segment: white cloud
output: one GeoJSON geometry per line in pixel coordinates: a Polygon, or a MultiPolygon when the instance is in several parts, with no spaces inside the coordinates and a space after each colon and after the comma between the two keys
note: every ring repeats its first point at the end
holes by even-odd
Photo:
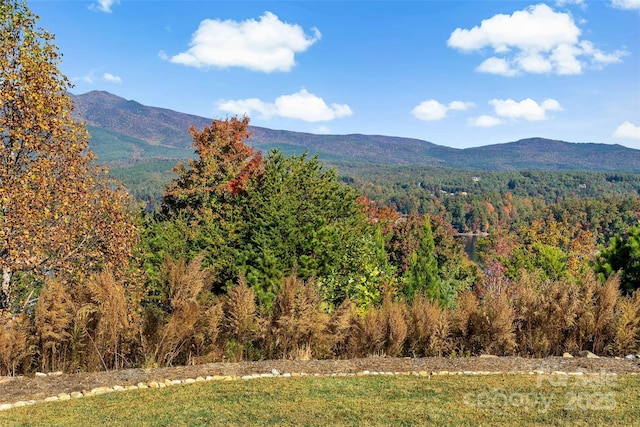
{"type": "Polygon", "coordinates": [[[547,5],[538,4],[509,15],[499,14],[482,21],[480,25],[469,29],[457,28],[450,36],[447,42],[450,47],[466,52],[482,51],[488,48],[493,50],[494,55],[483,62],[476,68],[477,71],[508,76],[512,76],[523,73],[581,74],[587,65],[600,66],[621,61],[627,52],[622,50],[606,53],[599,50],[589,40],[580,40],[581,31],[569,13],[556,12],[547,5]]]}
{"type": "Polygon", "coordinates": [[[432,100],[423,101],[412,110],[412,115],[417,118],[421,120],[429,121],[433,121],[440,120],[446,117],[447,109],[446,105],[442,104],[437,101],[432,99],[432,100]]]}
{"type": "Polygon", "coordinates": [[[111,13],[112,11],[111,9],[113,5],[119,4],[121,0],[98,0],[97,3],[92,4],[88,7],[92,10],[101,11],[107,13],[111,13]]]}
{"type": "Polygon", "coordinates": [[[104,73],[102,77],[104,81],[115,83],[120,83],[123,81],[122,80],[119,76],[111,74],[112,73],[104,73]]]}
{"type": "Polygon", "coordinates": [[[448,111],[452,110],[463,111],[473,107],[474,104],[470,102],[457,101],[453,101],[446,105],[441,103],[434,99],[430,99],[422,102],[411,110],[413,116],[421,120],[428,121],[434,121],[444,119],[447,115],[448,111]]]}
{"type": "Polygon", "coordinates": [[[493,74],[497,74],[510,77],[518,74],[518,71],[510,66],[510,64],[505,60],[501,58],[491,57],[482,62],[476,69],[477,71],[489,73],[493,74]]]}
{"type": "Polygon", "coordinates": [[[586,4],[584,0],[556,0],[555,3],[557,6],[562,7],[568,5],[575,5],[583,7],[586,7],[586,4]]]}
{"type": "MultiPolygon", "coordinates": [[[[207,19],[202,21],[198,29],[193,35],[189,49],[170,58],[171,62],[200,68],[213,67],[221,68],[236,67],[242,67],[259,72],[290,71],[295,64],[295,54],[305,51],[321,37],[320,32],[314,28],[311,36],[307,35],[299,25],[284,22],[271,12],[266,12],[258,20],[250,19],[241,22],[229,20],[207,19]]],[[[160,52],[161,57],[167,54],[160,52]]]]}
{"type": "Polygon", "coordinates": [[[470,102],[458,101],[453,101],[449,103],[448,108],[449,110],[464,111],[469,109],[473,107],[474,103],[470,102]]]}
{"type": "Polygon", "coordinates": [[[217,105],[218,109],[237,115],[251,115],[254,111],[264,118],[269,118],[277,114],[275,105],[264,102],[256,98],[248,98],[250,99],[219,101],[217,105]]]}
{"type": "Polygon", "coordinates": [[[290,95],[283,95],[275,99],[274,103],[268,103],[255,98],[236,100],[222,100],[218,102],[217,106],[220,110],[240,115],[243,114],[250,115],[255,112],[264,118],[269,118],[275,116],[302,120],[307,122],[330,121],[339,118],[351,116],[353,113],[350,107],[345,104],[328,104],[321,98],[303,89],[300,91],[290,95]]]}
{"type": "Polygon", "coordinates": [[[468,124],[475,127],[493,127],[499,125],[503,121],[496,117],[487,115],[481,115],[481,116],[473,118],[468,119],[468,124]]]}
{"type": "Polygon", "coordinates": [[[329,128],[326,126],[320,126],[316,128],[315,128],[313,132],[316,134],[330,134],[331,132],[330,128],[329,128]]]}
{"type": "Polygon", "coordinates": [[[94,69],[89,71],[85,76],[75,77],[70,80],[75,81],[81,81],[85,83],[92,84],[98,82],[121,83],[122,79],[118,76],[107,72],[104,73],[100,76],[96,76],[96,72],[99,71],[94,69]]]}
{"type": "Polygon", "coordinates": [[[640,0],[612,0],[611,5],[612,3],[612,6],[619,9],[628,10],[640,10],[640,0]]]}
{"type": "Polygon", "coordinates": [[[640,139],[640,126],[635,125],[628,121],[625,122],[618,126],[612,135],[615,137],[629,139],[640,139]]]}
{"type": "Polygon", "coordinates": [[[547,111],[562,111],[560,104],[555,99],[548,99],[539,104],[533,100],[528,98],[518,102],[512,99],[501,100],[496,98],[488,102],[494,107],[496,115],[500,117],[515,119],[522,119],[532,121],[548,120],[547,111]]]}

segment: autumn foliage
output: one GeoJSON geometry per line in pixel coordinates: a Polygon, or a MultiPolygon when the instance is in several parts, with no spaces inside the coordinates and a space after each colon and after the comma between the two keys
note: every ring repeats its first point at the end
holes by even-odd
{"type": "Polygon", "coordinates": [[[543,356],[586,350],[614,356],[640,350],[640,298],[631,267],[623,263],[626,275],[617,272],[619,263],[637,254],[639,228],[633,228],[629,238],[618,238],[604,255],[606,277],[595,276],[593,265],[595,247],[591,231],[552,217],[519,224],[516,233],[496,227],[482,249],[481,266],[469,260],[443,212],[400,214],[395,207],[373,202],[339,181],[335,170],[325,168],[315,155],[286,156],[276,149],[264,157],[247,143],[250,137],[248,117],[216,120],[201,130],[191,128],[195,157],[175,167],[176,177],[167,187],[160,211],[133,215],[131,198],[95,162],[84,126],[73,120],[68,80],[58,71],[59,55],[48,32],[34,28],[36,19],[22,2],[10,0],[0,3],[0,183],[0,375],[15,375],[39,370],[71,372],[273,358],[300,359],[320,358],[453,356],[484,354],[543,356]],[[621,279],[628,294],[620,292],[621,279]]]}
{"type": "Polygon", "coordinates": [[[16,302],[27,303],[34,283],[42,285],[43,275],[54,277],[64,285],[86,279],[90,272],[109,267],[119,274],[131,256],[136,234],[132,219],[128,210],[129,196],[109,180],[105,172],[96,166],[94,156],[88,149],[88,134],[84,127],[72,119],[73,104],[68,95],[69,82],[58,70],[59,55],[48,32],[34,28],[36,19],[22,3],[9,1],[0,5],[0,219],[0,267],[3,273],[0,308],[8,309],[16,302]]]}
{"type": "Polygon", "coordinates": [[[241,119],[234,117],[228,120],[215,120],[201,131],[191,127],[190,132],[193,137],[196,159],[188,161],[188,166],[181,162],[174,170],[178,175],[166,191],[163,205],[166,212],[171,215],[180,211],[195,215],[213,206],[218,207],[227,198],[237,196],[246,190],[249,180],[262,174],[262,155],[244,142],[251,136],[248,130],[249,119],[245,117],[241,119]]]}

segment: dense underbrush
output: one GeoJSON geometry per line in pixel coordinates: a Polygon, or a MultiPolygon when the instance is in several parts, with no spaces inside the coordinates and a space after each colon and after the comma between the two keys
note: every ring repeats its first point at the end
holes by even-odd
{"type": "Polygon", "coordinates": [[[490,354],[541,357],[585,350],[602,355],[621,355],[638,350],[640,341],[640,293],[622,296],[616,276],[603,283],[591,275],[579,280],[545,280],[533,274],[523,273],[521,279],[506,284],[486,283],[472,291],[461,291],[454,306],[444,307],[422,295],[417,295],[410,301],[387,295],[381,304],[366,308],[358,307],[347,299],[338,306],[330,308],[320,296],[313,281],[304,282],[294,275],[284,278],[271,307],[259,306],[253,290],[242,281],[223,296],[213,296],[206,288],[206,274],[200,269],[200,258],[190,263],[167,261],[167,299],[161,304],[131,304],[132,296],[106,272],[94,277],[86,287],[70,293],[54,281],[47,283],[33,312],[0,318],[0,375],[14,375],[35,370],[76,372],[105,370],[136,366],[151,367],[240,360],[350,358],[378,355],[395,356],[445,356],[490,354]]]}

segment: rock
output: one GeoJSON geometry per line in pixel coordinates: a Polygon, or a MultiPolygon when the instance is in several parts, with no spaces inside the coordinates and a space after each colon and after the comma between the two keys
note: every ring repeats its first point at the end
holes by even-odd
{"type": "Polygon", "coordinates": [[[271,374],[275,376],[279,376],[281,374],[279,370],[274,368],[274,369],[271,370],[271,374]]]}
{"type": "Polygon", "coordinates": [[[61,371],[55,371],[57,372],[53,372],[46,374],[49,376],[59,376],[63,375],[63,372],[61,371]]]}
{"type": "Polygon", "coordinates": [[[155,381],[152,381],[148,384],[150,388],[159,388],[159,383],[155,381]]]}
{"type": "Polygon", "coordinates": [[[288,378],[292,377],[292,374],[290,373],[285,373],[281,375],[284,376],[282,377],[288,378]]]}
{"type": "Polygon", "coordinates": [[[4,403],[6,404],[0,404],[0,411],[2,411],[14,408],[14,405],[9,403],[4,403]]]}
{"type": "Polygon", "coordinates": [[[13,404],[13,408],[14,406],[15,408],[27,406],[27,402],[25,401],[18,401],[13,404]]]}
{"type": "Polygon", "coordinates": [[[47,375],[46,373],[38,372],[36,372],[35,375],[35,377],[46,377],[47,375]]]}
{"type": "Polygon", "coordinates": [[[164,383],[166,386],[170,386],[173,385],[173,384],[172,380],[168,379],[166,379],[165,378],[164,383]]]}
{"type": "Polygon", "coordinates": [[[585,350],[578,352],[578,354],[579,357],[584,357],[593,359],[597,359],[600,357],[587,350],[585,350]]]}
{"type": "Polygon", "coordinates": [[[46,398],[45,397],[44,402],[48,402],[57,401],[59,400],[58,396],[51,396],[46,398]]]}
{"type": "Polygon", "coordinates": [[[110,388],[108,387],[98,387],[91,389],[91,394],[94,395],[104,394],[108,392],[110,388]]]}
{"type": "Polygon", "coordinates": [[[116,385],[111,388],[115,391],[123,391],[127,390],[126,387],[120,386],[121,385],[116,385]]]}
{"type": "Polygon", "coordinates": [[[143,382],[139,382],[137,385],[138,389],[145,389],[149,388],[149,386],[143,382]]]}
{"type": "Polygon", "coordinates": [[[564,352],[562,357],[565,358],[573,358],[573,355],[569,354],[571,353],[565,352],[564,352]]]}
{"type": "Polygon", "coordinates": [[[189,384],[195,383],[196,381],[196,380],[192,378],[188,378],[184,380],[184,383],[189,384]]]}
{"type": "Polygon", "coordinates": [[[138,386],[136,385],[128,385],[124,388],[126,388],[126,390],[138,390],[138,386]]]}
{"type": "Polygon", "coordinates": [[[201,376],[198,377],[194,380],[197,382],[204,382],[205,380],[205,378],[201,376]]]}
{"type": "Polygon", "coordinates": [[[498,356],[497,355],[483,354],[478,357],[483,358],[498,358],[498,356]]]}
{"type": "Polygon", "coordinates": [[[82,392],[75,391],[70,394],[71,397],[75,399],[78,398],[82,398],[84,396],[82,392]]]}
{"type": "Polygon", "coordinates": [[[62,401],[68,400],[72,399],[71,398],[70,394],[66,393],[61,393],[59,394],[58,395],[58,399],[62,401]]]}
{"type": "Polygon", "coordinates": [[[625,356],[625,359],[632,360],[636,358],[633,354],[629,354],[625,356]]]}

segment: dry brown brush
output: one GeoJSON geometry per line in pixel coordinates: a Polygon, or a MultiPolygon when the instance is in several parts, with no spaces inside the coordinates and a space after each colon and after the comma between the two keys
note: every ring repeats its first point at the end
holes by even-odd
{"type": "Polygon", "coordinates": [[[0,376],[4,376],[8,375],[13,376],[27,371],[32,359],[32,337],[30,329],[29,319],[23,315],[10,316],[0,312],[0,376]]]}
{"type": "Polygon", "coordinates": [[[270,314],[265,320],[263,328],[265,339],[265,356],[271,358],[300,359],[322,358],[329,355],[331,345],[328,333],[329,317],[323,306],[323,302],[312,282],[306,284],[300,279],[294,273],[283,279],[270,314]]]}
{"type": "Polygon", "coordinates": [[[221,317],[216,310],[206,304],[208,273],[202,270],[202,259],[200,255],[187,264],[184,259],[174,260],[166,257],[161,273],[166,295],[166,312],[157,307],[150,307],[146,310],[142,333],[147,365],[166,366],[174,364],[188,364],[193,362],[194,358],[202,357],[206,350],[212,351],[212,343],[209,336],[212,332],[217,338],[218,328],[221,317]]]}

